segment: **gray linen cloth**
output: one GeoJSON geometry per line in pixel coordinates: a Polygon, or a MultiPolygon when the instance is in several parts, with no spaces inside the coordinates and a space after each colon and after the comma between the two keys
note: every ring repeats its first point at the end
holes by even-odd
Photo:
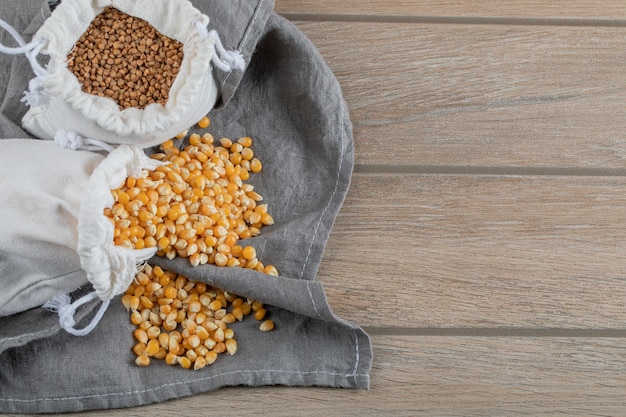
{"type": "MultiPolygon", "coordinates": [[[[0,319],[0,412],[23,413],[48,413],[137,406],[214,390],[224,386],[249,385],[323,386],[368,389],[372,352],[369,336],[360,328],[335,316],[328,306],[322,284],[315,280],[328,235],[349,187],[354,153],[350,118],[337,81],[312,44],[290,23],[272,12],[274,2],[261,0],[194,0],[194,5],[211,17],[210,27],[217,29],[227,49],[240,49],[248,65],[245,73],[217,74],[222,99],[210,115],[213,124],[208,130],[217,137],[253,136],[255,152],[264,163],[263,173],[253,175],[249,181],[264,197],[276,222],[248,242],[256,247],[259,259],[278,268],[281,276],[274,277],[239,268],[222,268],[209,265],[192,268],[185,259],[154,258],[149,262],[243,296],[263,301],[277,329],[263,334],[253,318],[232,324],[240,347],[234,356],[222,355],[215,363],[197,372],[168,366],[160,360],[143,369],[134,364],[132,325],[119,299],[114,299],[97,328],[85,337],[74,337],[59,329],[58,316],[40,307],[0,319]]],[[[19,124],[27,109],[20,99],[32,75],[26,57],[0,55],[0,138],[32,138],[19,124]]],[[[27,41],[51,12],[47,0],[1,0],[0,17],[18,30],[27,41]]],[[[95,302],[82,307],[76,319],[87,323],[99,303],[95,302]]],[[[10,36],[1,30],[0,42],[5,45],[15,45],[10,36]]],[[[73,299],[91,290],[86,284],[74,292],[73,299]]]]}

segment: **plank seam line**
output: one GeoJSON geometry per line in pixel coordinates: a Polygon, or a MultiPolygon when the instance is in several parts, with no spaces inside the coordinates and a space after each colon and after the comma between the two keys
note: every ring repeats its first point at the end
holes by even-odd
{"type": "Polygon", "coordinates": [[[626,177],[626,168],[579,167],[544,167],[502,166],[473,166],[451,165],[407,164],[355,164],[353,172],[360,174],[403,174],[426,175],[430,174],[463,175],[520,176],[569,176],[592,177],[626,177]]]}
{"type": "Polygon", "coordinates": [[[427,16],[385,15],[378,14],[368,15],[333,13],[329,14],[317,13],[278,13],[283,17],[291,21],[332,22],[377,23],[435,24],[492,25],[525,26],[561,26],[584,27],[626,27],[626,20],[601,18],[565,18],[499,17],[449,16],[427,16]]]}
{"type": "Polygon", "coordinates": [[[362,327],[371,336],[413,336],[426,337],[430,336],[445,337],[519,337],[542,338],[626,338],[626,329],[576,329],[554,328],[540,328],[536,329],[508,327],[506,328],[413,328],[391,327],[362,327]]]}

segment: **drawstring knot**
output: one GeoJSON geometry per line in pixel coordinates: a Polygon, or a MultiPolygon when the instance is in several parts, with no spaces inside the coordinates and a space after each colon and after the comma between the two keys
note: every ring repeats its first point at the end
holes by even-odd
{"type": "Polygon", "coordinates": [[[23,98],[19,101],[27,103],[31,107],[37,107],[45,105],[49,102],[50,98],[49,94],[44,91],[42,87],[42,79],[39,75],[29,81],[28,88],[24,93],[23,98]]]}
{"type": "Polygon", "coordinates": [[[212,30],[210,31],[199,21],[195,23],[197,29],[201,36],[213,39],[214,43],[213,47],[214,51],[212,59],[213,64],[221,70],[225,72],[229,72],[235,69],[242,71],[245,69],[245,60],[240,51],[234,50],[226,50],[223,45],[216,30],[212,30]]]}
{"type": "Polygon", "coordinates": [[[77,150],[100,151],[112,152],[114,148],[105,142],[95,139],[82,137],[73,131],[58,129],[53,142],[64,149],[77,150]]]}
{"type": "Polygon", "coordinates": [[[97,325],[108,308],[110,300],[103,301],[98,311],[89,324],[85,327],[81,329],[75,329],[76,323],[74,317],[79,307],[88,302],[98,297],[95,291],[80,298],[72,303],[69,294],[61,294],[55,297],[44,304],[43,308],[58,314],[61,327],[69,333],[76,336],[83,336],[91,332],[97,325]]]}

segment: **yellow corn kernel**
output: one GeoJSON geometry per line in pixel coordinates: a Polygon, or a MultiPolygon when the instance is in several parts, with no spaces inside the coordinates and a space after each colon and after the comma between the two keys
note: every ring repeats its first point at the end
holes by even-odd
{"type": "Polygon", "coordinates": [[[145,296],[142,296],[138,298],[140,298],[140,302],[143,307],[149,309],[153,307],[154,305],[154,304],[149,298],[145,296]]]}
{"type": "Polygon", "coordinates": [[[140,342],[136,344],[135,344],[132,349],[136,356],[138,356],[145,355],[146,345],[145,343],[140,342]]]}
{"type": "Polygon", "coordinates": [[[237,320],[235,316],[231,313],[228,313],[221,319],[224,323],[229,324],[233,323],[237,320]]]}
{"type": "Polygon", "coordinates": [[[129,294],[125,294],[121,299],[122,303],[128,312],[130,311],[131,306],[131,302],[132,296],[129,294]]]}
{"type": "Polygon", "coordinates": [[[200,356],[194,361],[193,369],[195,370],[199,370],[207,366],[207,362],[205,358],[206,357],[200,356]]]}
{"type": "Polygon", "coordinates": [[[242,146],[247,148],[252,146],[252,141],[251,137],[242,137],[237,140],[237,143],[241,144],[242,146]]]}
{"type": "Polygon", "coordinates": [[[138,325],[142,323],[144,321],[141,315],[138,311],[135,310],[131,315],[131,323],[138,325]]]}
{"type": "MultiPolygon", "coordinates": [[[[149,293],[154,293],[163,287],[161,285],[157,282],[151,282],[146,285],[146,291],[149,293]]],[[[152,307],[147,307],[150,308],[152,307]]]]}
{"type": "Polygon", "coordinates": [[[158,338],[161,333],[160,327],[160,323],[159,325],[155,325],[149,328],[146,332],[147,337],[151,340],[154,339],[158,339],[158,338]]]}
{"type": "Polygon", "coordinates": [[[197,124],[199,128],[206,129],[210,124],[210,119],[206,116],[204,116],[197,124]]]}
{"type": "Polygon", "coordinates": [[[239,306],[236,307],[235,306],[231,312],[231,313],[235,318],[238,321],[242,321],[244,316],[242,308],[239,306]]]}
{"type": "Polygon", "coordinates": [[[264,307],[263,303],[257,300],[253,300],[251,304],[252,311],[255,312],[259,310],[264,308],[264,307]]]}
{"type": "Polygon", "coordinates": [[[207,348],[209,350],[213,350],[217,344],[217,342],[211,338],[204,340],[203,346],[207,348]]]}
{"type": "Polygon", "coordinates": [[[225,340],[229,340],[234,338],[235,334],[233,329],[229,328],[228,328],[224,330],[224,334],[225,340]]]}
{"type": "Polygon", "coordinates": [[[260,160],[257,158],[253,158],[250,162],[250,170],[255,173],[257,173],[261,172],[262,168],[262,164],[260,160]]]}
{"type": "MultiPolygon", "coordinates": [[[[138,218],[140,222],[142,222],[146,223],[150,221],[154,218],[154,214],[147,210],[142,208],[139,212],[138,214],[138,218]]],[[[145,230],[144,233],[145,235],[145,230]]]]}
{"type": "Polygon", "coordinates": [[[167,331],[172,331],[176,329],[178,325],[179,324],[175,321],[171,320],[172,321],[164,321],[162,324],[163,329],[167,331]]]}
{"type": "Polygon", "coordinates": [[[228,262],[228,256],[222,253],[217,253],[216,255],[215,253],[215,257],[214,261],[217,266],[226,266],[228,262]]]}
{"type": "Polygon", "coordinates": [[[168,299],[172,299],[176,298],[177,294],[177,289],[170,285],[166,287],[165,287],[163,296],[167,298],[168,299]]]}
{"type": "MultiPolygon", "coordinates": [[[[144,191],[140,191],[135,200],[136,201],[140,203],[144,206],[150,201],[146,192],[144,191]]],[[[142,188],[148,188],[145,186],[151,186],[152,184],[151,180],[145,179],[139,179],[144,183],[142,188]],[[147,184],[147,181],[150,181],[150,184],[147,184]]]]}
{"type": "Polygon", "coordinates": [[[152,339],[147,343],[145,353],[146,356],[152,356],[156,355],[159,351],[160,347],[158,340],[152,339]]]}
{"type": "Polygon", "coordinates": [[[207,353],[205,357],[208,366],[209,365],[213,363],[217,360],[218,356],[218,353],[214,351],[211,351],[207,353]]]}
{"type": "Polygon", "coordinates": [[[224,341],[225,339],[224,330],[221,328],[219,328],[214,331],[212,336],[213,340],[214,340],[219,343],[224,341]]]}
{"type": "Polygon", "coordinates": [[[145,331],[141,329],[136,329],[133,333],[134,336],[137,341],[144,344],[147,344],[149,339],[147,334],[146,331],[145,331]]]}
{"type": "Polygon", "coordinates": [[[219,310],[222,309],[223,305],[221,301],[216,299],[212,301],[208,305],[207,307],[212,311],[214,312],[219,310]]]}
{"type": "Polygon", "coordinates": [[[241,304],[241,308],[244,315],[245,316],[249,315],[251,313],[252,309],[251,303],[245,302],[241,304]]]}
{"type": "Polygon", "coordinates": [[[153,357],[156,359],[163,359],[165,358],[167,354],[167,350],[163,347],[160,347],[158,351],[153,357]]]}
{"type": "Polygon", "coordinates": [[[177,359],[180,366],[186,369],[192,368],[191,367],[192,364],[191,361],[188,357],[184,356],[179,356],[177,359]]]}
{"type": "Polygon", "coordinates": [[[204,357],[209,353],[209,349],[203,345],[194,350],[198,356],[199,357],[204,357]]]}
{"type": "Polygon", "coordinates": [[[191,360],[192,364],[195,362],[198,357],[198,355],[195,351],[195,349],[190,349],[185,352],[185,356],[191,360]]]}
{"type": "Polygon", "coordinates": [[[265,317],[267,312],[265,308],[260,308],[254,312],[254,318],[259,321],[263,320],[265,317]]]}
{"type": "Polygon", "coordinates": [[[197,334],[193,334],[192,336],[191,334],[187,340],[190,346],[194,349],[200,346],[202,342],[200,338],[197,334]]]}
{"type": "Polygon", "coordinates": [[[261,331],[266,332],[272,331],[275,327],[275,325],[273,321],[271,320],[267,320],[263,322],[262,322],[259,328],[260,328],[261,331]]]}
{"type": "Polygon", "coordinates": [[[263,272],[268,275],[276,276],[280,275],[279,274],[275,266],[271,265],[266,265],[263,272]]]}
{"type": "Polygon", "coordinates": [[[148,356],[144,355],[141,355],[137,357],[135,361],[136,365],[144,367],[150,365],[150,359],[148,356]]]}
{"type": "Polygon", "coordinates": [[[272,225],[274,224],[274,220],[272,216],[271,215],[267,213],[263,213],[261,216],[261,221],[263,225],[268,225],[266,226],[272,225]]]}
{"type": "Polygon", "coordinates": [[[225,347],[226,351],[229,355],[233,355],[236,353],[237,349],[237,343],[235,339],[229,339],[225,341],[225,347]]]}
{"type": "Polygon", "coordinates": [[[243,160],[251,161],[254,157],[254,153],[252,149],[248,147],[244,147],[241,151],[241,155],[243,160]]]}
{"type": "Polygon", "coordinates": [[[256,258],[256,251],[254,247],[250,246],[247,246],[243,248],[242,252],[242,256],[247,260],[251,260],[256,258]]]}
{"type": "Polygon", "coordinates": [[[158,339],[160,346],[165,348],[169,348],[169,334],[164,332],[163,332],[159,334],[158,339]]]}
{"type": "Polygon", "coordinates": [[[210,334],[206,328],[202,326],[198,326],[196,329],[196,336],[203,342],[210,337],[210,334]]]}
{"type": "Polygon", "coordinates": [[[217,353],[220,354],[225,352],[226,351],[226,347],[224,342],[218,342],[215,346],[212,351],[217,353]]]}
{"type": "Polygon", "coordinates": [[[126,205],[128,202],[129,204],[130,199],[129,195],[126,192],[119,190],[117,192],[117,197],[116,201],[124,205],[126,205]]]}

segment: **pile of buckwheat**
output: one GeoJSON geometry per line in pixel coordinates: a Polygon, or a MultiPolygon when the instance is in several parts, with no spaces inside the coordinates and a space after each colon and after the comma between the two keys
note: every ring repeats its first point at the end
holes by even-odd
{"type": "Polygon", "coordinates": [[[160,33],[146,21],[129,15],[108,6],[100,15],[96,16],[86,31],[77,42],[68,56],[68,68],[76,77],[81,84],[84,92],[113,99],[121,109],[132,108],[143,108],[152,103],[166,104],[170,89],[179,71],[183,58],[183,45],[179,42],[167,37],[160,33]]]}

